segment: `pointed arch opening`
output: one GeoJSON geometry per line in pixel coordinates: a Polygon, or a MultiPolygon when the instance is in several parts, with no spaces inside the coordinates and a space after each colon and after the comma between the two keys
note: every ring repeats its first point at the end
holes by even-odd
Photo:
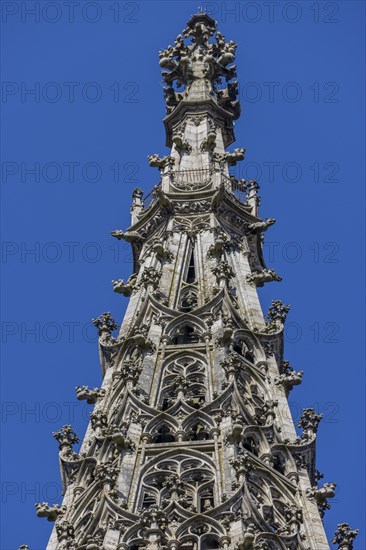
{"type": "Polygon", "coordinates": [[[233,350],[249,362],[253,364],[255,363],[255,357],[253,349],[250,343],[247,342],[241,339],[235,339],[233,346],[233,350]]]}
{"type": "Polygon", "coordinates": [[[192,441],[202,441],[210,439],[210,436],[206,425],[202,423],[199,419],[197,419],[190,425],[187,431],[187,440],[192,441]]]}
{"type": "Polygon", "coordinates": [[[195,257],[195,253],[194,246],[191,244],[188,251],[189,256],[189,260],[184,280],[186,283],[191,284],[195,282],[196,280],[196,274],[195,257]]]}
{"type": "Polygon", "coordinates": [[[215,465],[208,460],[206,456],[196,452],[186,451],[178,456],[172,450],[167,452],[162,456],[157,456],[153,464],[147,464],[142,474],[139,494],[136,501],[136,509],[144,508],[152,505],[165,507],[173,500],[178,500],[181,506],[196,513],[205,513],[216,505],[218,496],[215,486],[215,465]]]}
{"type": "Polygon", "coordinates": [[[173,338],[173,344],[178,345],[190,344],[199,342],[199,334],[195,331],[195,327],[188,323],[180,326],[173,338]]]}
{"type": "Polygon", "coordinates": [[[171,430],[170,426],[166,424],[162,424],[158,429],[153,436],[152,441],[154,443],[168,443],[175,442],[175,437],[171,430]]]}
{"type": "Polygon", "coordinates": [[[250,436],[246,436],[243,440],[242,445],[244,449],[250,452],[256,456],[259,456],[259,445],[257,441],[254,438],[250,436]]]}
{"type": "Polygon", "coordinates": [[[163,366],[159,383],[159,390],[157,396],[157,406],[160,410],[165,411],[171,407],[179,399],[184,399],[187,404],[193,408],[198,409],[206,403],[207,395],[207,365],[205,359],[200,355],[189,354],[184,351],[180,351],[165,360],[163,366]]]}

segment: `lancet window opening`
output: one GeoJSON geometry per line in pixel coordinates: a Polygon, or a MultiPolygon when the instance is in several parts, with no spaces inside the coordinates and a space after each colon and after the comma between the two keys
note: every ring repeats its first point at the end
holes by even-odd
{"type": "Polygon", "coordinates": [[[188,239],[186,244],[185,253],[185,260],[183,264],[182,275],[179,292],[178,304],[178,308],[182,311],[188,312],[196,308],[199,304],[199,299],[197,273],[197,259],[196,255],[197,253],[195,243],[188,239]]]}
{"type": "Polygon", "coordinates": [[[137,500],[137,507],[143,509],[155,506],[164,508],[171,502],[172,498],[179,499],[180,505],[198,513],[202,513],[206,512],[214,507],[216,503],[215,490],[215,472],[213,468],[204,457],[197,459],[184,454],[183,456],[172,459],[163,459],[159,462],[148,469],[141,479],[141,490],[137,500]]]}
{"type": "Polygon", "coordinates": [[[165,410],[174,403],[179,393],[182,394],[187,402],[196,408],[205,403],[207,395],[207,367],[203,360],[199,360],[195,357],[186,356],[167,363],[163,368],[158,397],[159,408],[165,410]]]}
{"type": "Polygon", "coordinates": [[[200,338],[195,326],[189,322],[180,325],[174,335],[172,341],[173,344],[178,345],[191,344],[195,344],[200,342],[200,338]]]}

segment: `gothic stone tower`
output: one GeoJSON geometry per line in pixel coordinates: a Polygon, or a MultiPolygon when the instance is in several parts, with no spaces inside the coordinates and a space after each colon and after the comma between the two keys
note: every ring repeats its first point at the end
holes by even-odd
{"type": "MultiPolygon", "coordinates": [[[[108,312],[93,320],[98,330],[103,388],[76,387],[77,397],[95,406],[79,454],[72,450],[78,439],[70,425],[53,434],[58,442],[62,478],[65,494],[63,506],[36,505],[38,514],[56,522],[47,550],[217,550],[329,550],[321,519],[335,490],[333,482],[318,486],[320,476],[315,467],[316,433],[321,416],[311,409],[304,409],[299,423],[303,435],[297,436],[286,399],[293,386],[300,384],[303,372],[296,372],[284,358],[283,328],[289,307],[275,300],[264,318],[255,288],[280,277],[265,265],[262,253],[263,234],[276,220],[259,218],[258,183],[235,179],[229,169],[244,158],[244,149],[225,150],[234,142],[233,121],[240,116],[234,61],[236,44],[226,41],[208,14],[196,14],[190,19],[185,30],[161,55],[167,112],[164,122],[170,155],[162,158],[155,154],[149,157],[150,165],[159,169],[160,181],[145,201],[139,188],[133,192],[131,228],[111,232],[114,237],[131,243],[134,257],[134,272],[127,281],[113,280],[113,290],[130,298],[126,314],[117,337],[111,335],[118,327],[108,312]]],[[[338,529],[335,540],[343,550],[351,549],[356,533],[343,523],[338,529]]]]}

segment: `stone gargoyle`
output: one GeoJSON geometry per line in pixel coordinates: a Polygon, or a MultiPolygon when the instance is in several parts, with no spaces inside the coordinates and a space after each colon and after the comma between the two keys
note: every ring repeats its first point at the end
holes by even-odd
{"type": "Polygon", "coordinates": [[[66,510],[66,506],[61,506],[56,504],[49,506],[47,502],[43,502],[41,503],[36,503],[35,505],[37,512],[37,516],[41,518],[47,518],[49,522],[54,522],[58,517],[64,514],[66,510]]]}

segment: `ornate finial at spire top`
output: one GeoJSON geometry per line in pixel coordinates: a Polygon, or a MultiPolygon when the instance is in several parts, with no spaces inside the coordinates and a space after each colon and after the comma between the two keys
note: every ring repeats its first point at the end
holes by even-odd
{"type": "Polygon", "coordinates": [[[160,64],[163,70],[163,80],[168,87],[164,89],[168,114],[172,113],[181,101],[187,101],[196,103],[215,102],[227,112],[227,119],[237,119],[241,110],[237,98],[238,92],[237,81],[231,82],[236,76],[235,53],[237,45],[232,41],[226,42],[224,36],[217,29],[216,21],[201,9],[199,13],[193,15],[188,22],[182,34],[178,35],[173,46],[171,44],[166,50],[159,52],[160,64]]]}

